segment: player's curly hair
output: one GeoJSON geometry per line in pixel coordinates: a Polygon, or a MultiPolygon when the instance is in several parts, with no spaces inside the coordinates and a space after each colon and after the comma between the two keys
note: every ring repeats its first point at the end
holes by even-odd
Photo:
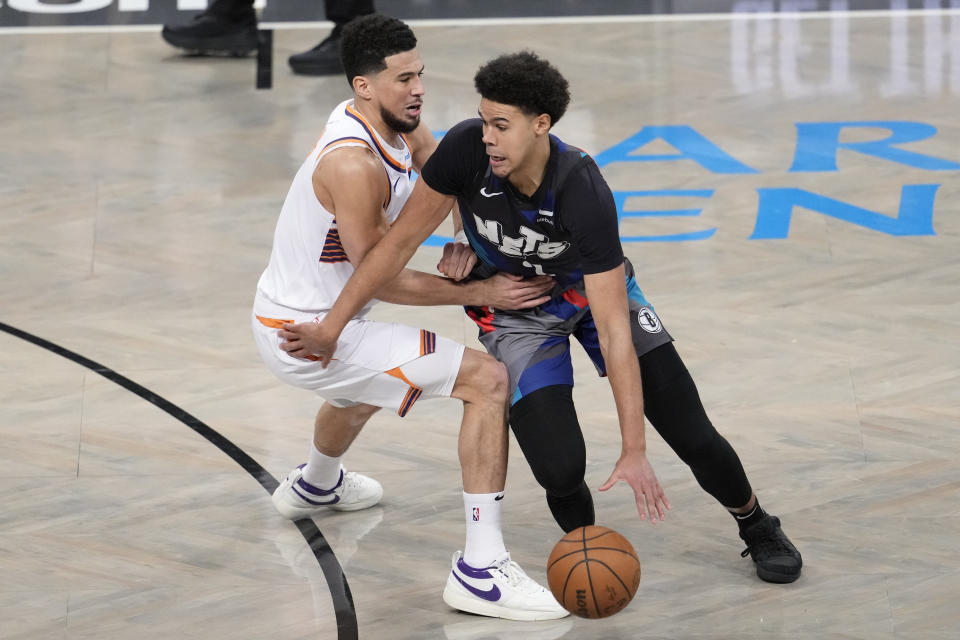
{"type": "Polygon", "coordinates": [[[352,81],[356,76],[377,73],[387,68],[385,57],[411,50],[416,47],[417,40],[411,29],[403,22],[394,18],[375,13],[353,19],[343,27],[340,49],[340,56],[348,82],[352,85],[352,81]]]}
{"type": "Polygon", "coordinates": [[[475,87],[482,97],[492,101],[517,107],[526,113],[536,116],[545,113],[550,116],[551,126],[557,122],[565,112],[570,100],[568,82],[554,66],[531,51],[525,51],[503,55],[487,62],[479,69],[474,78],[475,87]]]}

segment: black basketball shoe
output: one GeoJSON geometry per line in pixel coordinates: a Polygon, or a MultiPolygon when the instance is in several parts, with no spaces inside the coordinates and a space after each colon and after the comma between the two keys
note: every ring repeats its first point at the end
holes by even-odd
{"type": "Polygon", "coordinates": [[[749,554],[756,566],[757,575],[764,581],[775,583],[789,583],[794,581],[800,576],[802,564],[802,556],[781,529],[779,517],[768,515],[757,523],[740,532],[740,536],[748,546],[741,554],[742,558],[749,554]]]}
{"type": "Polygon", "coordinates": [[[312,49],[289,57],[288,61],[291,68],[294,73],[306,75],[330,75],[342,73],[343,68],[339,53],[339,47],[341,39],[339,25],[329,36],[312,49]]]}
{"type": "Polygon", "coordinates": [[[233,15],[217,11],[215,5],[193,18],[191,22],[179,26],[164,25],[161,36],[165,41],[175,47],[183,49],[191,53],[206,55],[225,55],[244,56],[257,49],[258,45],[256,13],[251,9],[233,15]]]}

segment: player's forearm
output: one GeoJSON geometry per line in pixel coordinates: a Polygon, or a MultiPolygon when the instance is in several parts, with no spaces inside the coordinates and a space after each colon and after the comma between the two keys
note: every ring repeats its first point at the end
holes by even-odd
{"type": "Polygon", "coordinates": [[[481,282],[458,282],[451,279],[404,268],[399,275],[380,289],[375,296],[384,301],[398,304],[418,306],[451,305],[483,305],[481,282]]]}
{"type": "Polygon", "coordinates": [[[626,336],[618,336],[611,339],[600,339],[601,349],[606,365],[607,376],[613,392],[621,430],[622,446],[624,450],[637,450],[642,452],[646,451],[644,416],[641,374],[628,328],[626,336]]]}

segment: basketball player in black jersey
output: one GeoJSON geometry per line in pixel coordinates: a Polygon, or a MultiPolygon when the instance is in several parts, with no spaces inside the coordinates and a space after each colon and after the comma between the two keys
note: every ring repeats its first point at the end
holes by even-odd
{"type": "Polygon", "coordinates": [[[488,277],[499,270],[522,276],[549,274],[557,280],[551,301],[533,309],[506,312],[485,307],[466,309],[480,328],[480,339],[489,352],[506,364],[510,375],[510,424],[558,524],[566,531],[594,522],[593,500],[585,481],[585,445],[572,400],[573,377],[568,340],[572,334],[587,351],[599,373],[607,375],[615,398],[622,438],[622,453],[601,492],[622,480],[632,487],[641,519],[662,520],[669,503],[646,456],[644,414],[672,449],[688,464],[700,485],[733,514],[761,579],[782,584],[800,577],[801,555],[781,530],[779,518],[763,512],[734,450],[709,422],[693,381],[652,306],[644,297],[620,246],[616,206],[612,194],[593,159],[549,133],[570,102],[567,83],[559,71],[530,51],[492,59],[477,72],[474,82],[481,96],[478,118],[461,122],[448,132],[426,165],[402,213],[385,238],[369,252],[322,324],[297,325],[288,350],[307,350],[329,361],[340,332],[348,320],[406,264],[416,249],[448,214],[456,198],[462,221],[462,234],[470,248],[447,246],[440,267],[450,277],[488,277]]]}

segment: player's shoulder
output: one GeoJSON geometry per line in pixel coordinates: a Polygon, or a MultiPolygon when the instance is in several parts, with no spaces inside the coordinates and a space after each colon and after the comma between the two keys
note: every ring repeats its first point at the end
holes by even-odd
{"type": "Polygon", "coordinates": [[[314,177],[319,179],[333,188],[340,186],[351,186],[361,183],[372,183],[377,186],[382,182],[383,170],[382,163],[369,146],[351,146],[345,145],[330,150],[320,158],[314,171],[314,177]]]}
{"type": "Polygon", "coordinates": [[[583,149],[568,143],[551,133],[550,135],[554,150],[561,162],[572,168],[579,168],[591,164],[595,164],[592,157],[583,149]]]}

